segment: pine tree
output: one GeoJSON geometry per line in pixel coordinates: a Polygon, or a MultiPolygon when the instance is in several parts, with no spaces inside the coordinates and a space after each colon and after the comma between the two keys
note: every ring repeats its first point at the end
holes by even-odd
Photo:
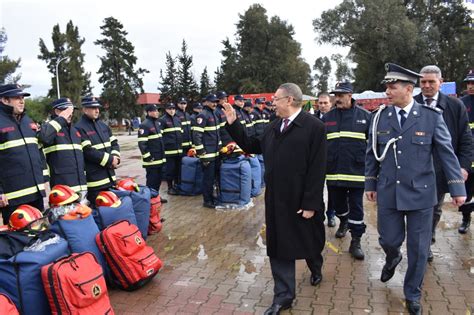
{"type": "Polygon", "coordinates": [[[160,92],[160,102],[165,103],[170,102],[178,97],[177,86],[177,80],[176,59],[171,55],[171,51],[166,54],[166,71],[164,77],[161,69],[160,72],[160,77],[161,81],[159,86],[157,87],[160,92]]]}
{"type": "Polygon", "coordinates": [[[13,75],[20,66],[21,59],[15,60],[8,58],[8,56],[2,56],[5,47],[8,39],[7,34],[3,27],[0,31],[0,84],[15,83],[19,81],[21,74],[15,76],[13,75]]]}
{"type": "Polygon", "coordinates": [[[200,97],[203,98],[208,95],[212,91],[212,87],[209,76],[208,77],[207,67],[205,67],[201,75],[200,80],[200,97]]]}
{"type": "Polygon", "coordinates": [[[100,57],[101,62],[101,66],[98,71],[99,76],[99,82],[103,84],[103,88],[101,96],[102,101],[109,106],[109,114],[111,118],[116,118],[119,122],[123,117],[130,116],[141,115],[141,108],[136,105],[136,100],[139,93],[143,93],[143,83],[142,76],[149,71],[142,68],[135,69],[137,59],[134,53],[134,45],[126,39],[127,33],[124,29],[122,24],[116,19],[112,17],[104,18],[104,23],[101,27],[103,38],[95,41],[94,43],[101,46],[105,51],[105,56],[100,57]]]}
{"type": "Polygon", "coordinates": [[[44,60],[47,64],[47,68],[52,75],[51,82],[51,88],[48,93],[49,98],[57,98],[56,69],[57,62],[64,58],[68,58],[60,62],[58,69],[60,88],[60,93],[61,97],[68,97],[72,99],[73,103],[78,104],[80,103],[81,96],[90,94],[91,90],[90,81],[90,73],[85,72],[84,66],[84,58],[85,54],[82,53],[81,48],[86,39],[80,37],[78,27],[74,25],[72,21],[69,21],[66,27],[66,33],[61,33],[59,23],[53,27],[52,37],[53,47],[52,51],[48,49],[42,38],[39,42],[40,50],[39,60],[44,60]]]}
{"type": "Polygon", "coordinates": [[[318,92],[327,92],[328,90],[328,83],[331,72],[331,64],[329,58],[325,57],[320,57],[318,58],[317,58],[313,67],[313,70],[317,71],[316,72],[314,76],[314,80],[316,81],[316,88],[318,92]]]}
{"type": "Polygon", "coordinates": [[[179,65],[178,65],[177,88],[178,97],[185,97],[191,100],[196,100],[199,94],[198,89],[197,83],[191,70],[193,63],[193,58],[190,54],[189,56],[187,50],[187,44],[183,38],[182,44],[181,53],[178,57],[179,65]]]}

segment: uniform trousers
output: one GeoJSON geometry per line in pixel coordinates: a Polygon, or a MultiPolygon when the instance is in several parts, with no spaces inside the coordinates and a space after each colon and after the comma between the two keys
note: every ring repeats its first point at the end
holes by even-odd
{"type": "Polygon", "coordinates": [[[147,167],[146,170],[146,186],[147,186],[154,189],[159,193],[160,188],[162,180],[162,169],[164,169],[160,166],[161,167],[147,167]]]}
{"type": "Polygon", "coordinates": [[[183,158],[180,156],[166,156],[166,169],[165,180],[169,182],[170,181],[174,181],[175,184],[178,184],[180,181],[181,160],[183,158]]]}
{"type": "Polygon", "coordinates": [[[348,226],[353,237],[361,237],[365,233],[366,227],[364,222],[363,201],[364,188],[343,187],[333,186],[328,186],[328,194],[336,212],[336,216],[340,218],[348,218],[348,226]]]}
{"type": "MultiPolygon", "coordinates": [[[[15,205],[13,206],[9,205],[1,209],[2,213],[3,224],[5,225],[8,224],[10,215],[21,205],[15,205]]],[[[34,201],[26,202],[21,204],[27,204],[36,208],[42,212],[44,212],[44,203],[43,198],[41,194],[37,193],[37,197],[34,201]]]]}
{"type": "Polygon", "coordinates": [[[471,212],[474,210],[474,204],[472,199],[474,192],[474,174],[469,174],[468,178],[465,183],[466,193],[467,193],[466,204],[460,206],[458,210],[465,216],[470,217],[471,212]]]}
{"type": "Polygon", "coordinates": [[[215,201],[213,196],[214,186],[216,181],[219,164],[217,159],[215,159],[204,163],[208,165],[203,165],[203,179],[202,183],[203,199],[205,203],[214,203],[215,201]]]}
{"type": "Polygon", "coordinates": [[[433,208],[422,209],[406,211],[378,207],[378,224],[379,242],[386,255],[386,262],[389,267],[393,266],[401,256],[400,248],[404,241],[406,231],[407,239],[407,249],[408,267],[405,275],[404,284],[404,293],[407,300],[414,301],[420,301],[422,291],[421,289],[427,263],[429,249],[431,244],[432,226],[433,208]]]}

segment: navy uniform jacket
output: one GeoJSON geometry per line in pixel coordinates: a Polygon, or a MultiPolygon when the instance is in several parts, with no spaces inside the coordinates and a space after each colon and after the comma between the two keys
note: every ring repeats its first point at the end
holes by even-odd
{"type": "Polygon", "coordinates": [[[255,135],[256,133],[254,123],[250,115],[247,111],[243,110],[242,110],[244,121],[245,119],[245,125],[248,136],[251,137],[255,135]]]}
{"type": "Polygon", "coordinates": [[[181,156],[182,152],[183,152],[182,148],[183,136],[183,130],[181,126],[181,122],[177,115],[171,116],[166,112],[159,120],[163,133],[163,140],[165,151],[165,157],[181,156]]]}
{"type": "Polygon", "coordinates": [[[196,124],[193,128],[193,141],[198,157],[203,161],[211,161],[219,157],[219,152],[222,146],[220,135],[220,120],[212,109],[205,105],[203,111],[196,117],[196,124]]]}
{"type": "MultiPolygon", "coordinates": [[[[451,143],[455,153],[462,168],[468,171],[470,170],[472,157],[472,137],[469,126],[468,116],[466,112],[466,108],[461,101],[453,97],[451,97],[439,92],[436,107],[442,110],[442,115],[451,136],[451,143]]],[[[434,164],[436,173],[438,193],[446,193],[448,190],[446,179],[441,166],[440,158],[435,152],[434,159],[434,164]]],[[[414,97],[415,101],[422,104],[423,100],[422,94],[419,94],[414,97]]]]}
{"type": "Polygon", "coordinates": [[[382,154],[384,147],[391,138],[400,138],[396,143],[396,153],[394,153],[393,144],[389,148],[385,159],[381,162],[377,161],[372,150],[372,127],[370,128],[369,143],[367,147],[365,174],[366,178],[365,185],[365,191],[377,191],[377,206],[383,208],[397,209],[401,211],[413,210],[430,208],[437,204],[436,180],[433,162],[433,153],[435,152],[439,155],[443,170],[446,175],[449,189],[452,196],[465,196],[466,194],[458,160],[454,153],[451,143],[451,138],[445,123],[439,111],[415,102],[401,130],[394,107],[390,106],[381,112],[377,130],[377,147],[378,155],[382,154]]]}
{"type": "Polygon", "coordinates": [[[65,118],[57,116],[48,122],[43,124],[39,136],[40,140],[43,145],[43,149],[50,171],[50,187],[58,184],[67,185],[76,192],[87,190],[87,184],[84,165],[84,158],[81,143],[81,134],[75,127],[68,124],[65,118]]]}
{"type": "Polygon", "coordinates": [[[256,107],[251,114],[251,118],[254,124],[255,131],[255,135],[258,136],[262,136],[264,132],[264,130],[266,126],[270,121],[269,119],[270,117],[266,111],[262,111],[257,107],[256,107]]]}
{"type": "Polygon", "coordinates": [[[147,116],[144,122],[139,126],[138,135],[138,145],[142,155],[142,166],[145,168],[157,168],[161,167],[166,160],[164,156],[164,148],[162,136],[162,131],[160,121],[156,118],[151,117],[147,116]]]}
{"type": "Polygon", "coordinates": [[[221,105],[217,105],[217,106],[215,110],[215,114],[217,117],[219,121],[220,129],[220,138],[222,142],[222,145],[225,146],[230,143],[234,141],[228,132],[225,127],[227,123],[227,119],[223,110],[223,108],[221,105]]]}
{"type": "Polygon", "coordinates": [[[0,175],[0,194],[6,194],[9,202],[10,206],[14,206],[34,201],[41,196],[45,196],[43,170],[43,163],[38,145],[37,132],[37,126],[35,122],[24,113],[20,117],[18,122],[13,116],[13,107],[8,106],[0,103],[0,164],[1,168],[0,175]]]}
{"type": "MultiPolygon", "coordinates": [[[[460,99],[464,104],[465,105],[468,116],[469,122],[469,127],[471,131],[471,136],[474,137],[474,95],[465,95],[460,99]]],[[[471,162],[471,172],[474,167],[474,163],[471,162]]],[[[474,153],[472,157],[471,155],[471,159],[474,158],[474,153]]],[[[473,148],[474,150],[474,146],[473,144],[473,148]]]]}
{"type": "Polygon", "coordinates": [[[111,129],[103,122],[98,119],[93,121],[84,114],[79,121],[74,125],[79,131],[81,135],[81,143],[84,155],[86,175],[88,190],[105,190],[115,185],[116,178],[114,169],[112,168],[113,156],[120,158],[120,148],[116,137],[112,135],[111,129]]]}
{"type": "Polygon", "coordinates": [[[180,119],[181,123],[181,127],[183,131],[182,148],[187,150],[192,145],[191,124],[191,117],[189,113],[183,111],[179,108],[176,109],[176,113],[175,115],[180,119]]]}
{"type": "Polygon", "coordinates": [[[365,180],[364,176],[365,168],[365,157],[370,121],[370,113],[366,110],[358,106],[353,102],[352,108],[344,110],[338,108],[334,108],[324,115],[321,120],[325,123],[328,143],[327,169],[326,178],[328,186],[348,187],[363,188],[365,180]]]}

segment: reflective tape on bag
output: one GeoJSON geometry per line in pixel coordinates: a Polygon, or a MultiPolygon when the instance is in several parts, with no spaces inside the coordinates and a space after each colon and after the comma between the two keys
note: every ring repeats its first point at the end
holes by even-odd
{"type": "Polygon", "coordinates": [[[358,175],[342,174],[327,174],[326,176],[326,180],[329,181],[348,181],[361,182],[365,182],[365,176],[358,175]]]}
{"type": "Polygon", "coordinates": [[[45,190],[45,188],[44,184],[39,184],[41,185],[36,185],[32,187],[27,188],[11,192],[5,194],[8,200],[9,199],[10,200],[26,196],[32,194],[36,193],[36,192],[45,190]]]}
{"type": "Polygon", "coordinates": [[[34,137],[26,137],[26,138],[15,140],[8,141],[0,144],[0,150],[4,150],[25,145],[26,144],[34,144],[38,145],[38,139],[34,137]]]}
{"type": "Polygon", "coordinates": [[[339,138],[352,138],[357,139],[366,140],[366,136],[365,133],[352,132],[346,131],[341,131],[339,132],[328,133],[327,136],[327,140],[329,140],[339,138]]]}
{"type": "Polygon", "coordinates": [[[58,151],[71,150],[78,150],[82,151],[82,145],[76,144],[59,144],[53,146],[47,147],[43,149],[44,153],[44,154],[48,154],[52,152],[58,151]]]}

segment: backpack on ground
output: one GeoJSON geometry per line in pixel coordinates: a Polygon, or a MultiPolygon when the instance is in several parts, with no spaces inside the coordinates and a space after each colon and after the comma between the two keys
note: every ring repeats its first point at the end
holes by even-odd
{"type": "Polygon", "coordinates": [[[251,194],[251,168],[249,163],[245,157],[239,156],[240,157],[231,158],[224,160],[220,169],[220,187],[219,202],[232,204],[245,205],[250,202],[251,194]]]}

